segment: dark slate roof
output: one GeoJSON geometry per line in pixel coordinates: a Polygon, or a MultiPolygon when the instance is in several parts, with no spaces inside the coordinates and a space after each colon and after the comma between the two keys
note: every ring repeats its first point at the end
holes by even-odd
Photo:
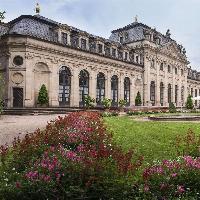
{"type": "Polygon", "coordinates": [[[27,18],[31,19],[35,19],[43,23],[45,23],[51,25],[58,26],[59,24],[58,22],[54,21],[39,15],[33,15],[35,16],[29,15],[22,15],[17,18],[7,23],[10,25],[13,25],[14,24],[22,19],[27,18]]]}
{"type": "Polygon", "coordinates": [[[111,33],[112,33],[109,39],[114,41],[118,41],[118,33],[127,32],[128,32],[129,36],[129,40],[128,38],[125,42],[125,44],[131,42],[139,41],[145,39],[144,32],[145,30],[149,31],[153,33],[161,38],[161,45],[163,45],[174,40],[170,39],[172,38],[167,37],[161,33],[159,32],[154,28],[152,28],[148,26],[147,25],[142,23],[135,22],[121,28],[117,29],[112,31],[111,33]]]}

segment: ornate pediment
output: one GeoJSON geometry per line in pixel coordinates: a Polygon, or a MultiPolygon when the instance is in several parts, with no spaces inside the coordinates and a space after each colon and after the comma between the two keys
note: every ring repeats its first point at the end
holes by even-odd
{"type": "Polygon", "coordinates": [[[168,43],[161,47],[159,47],[158,51],[163,54],[175,58],[179,60],[186,61],[187,63],[187,58],[185,54],[183,54],[181,50],[175,42],[171,42],[169,43],[168,43]]]}

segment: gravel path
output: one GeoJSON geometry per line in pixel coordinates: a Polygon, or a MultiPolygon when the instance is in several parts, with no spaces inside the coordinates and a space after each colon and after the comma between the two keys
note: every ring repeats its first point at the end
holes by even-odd
{"type": "Polygon", "coordinates": [[[59,115],[55,114],[51,115],[44,115],[24,116],[20,116],[8,115],[4,115],[0,117],[0,145],[7,143],[9,144],[12,142],[13,138],[19,135],[21,137],[28,133],[35,131],[38,128],[42,129],[45,128],[46,124],[52,120],[56,119],[59,116],[64,117],[62,116],[66,116],[63,114],[59,115]]]}

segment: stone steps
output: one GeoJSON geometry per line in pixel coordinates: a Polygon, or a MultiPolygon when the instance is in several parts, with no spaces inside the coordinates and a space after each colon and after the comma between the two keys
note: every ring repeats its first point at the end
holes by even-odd
{"type": "Polygon", "coordinates": [[[84,109],[76,108],[62,108],[58,107],[60,108],[7,108],[3,110],[3,114],[6,115],[41,115],[58,114],[67,114],[71,112],[81,111],[84,109]]]}

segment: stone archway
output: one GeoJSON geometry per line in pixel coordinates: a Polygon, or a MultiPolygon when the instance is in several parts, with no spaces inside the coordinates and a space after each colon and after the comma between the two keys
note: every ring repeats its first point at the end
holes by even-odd
{"type": "Polygon", "coordinates": [[[34,68],[34,91],[35,107],[37,104],[37,100],[39,92],[40,89],[43,84],[45,85],[48,91],[48,95],[49,93],[49,91],[50,87],[49,89],[50,82],[49,84],[50,78],[50,73],[48,65],[42,62],[40,62],[36,64],[34,68]]]}

